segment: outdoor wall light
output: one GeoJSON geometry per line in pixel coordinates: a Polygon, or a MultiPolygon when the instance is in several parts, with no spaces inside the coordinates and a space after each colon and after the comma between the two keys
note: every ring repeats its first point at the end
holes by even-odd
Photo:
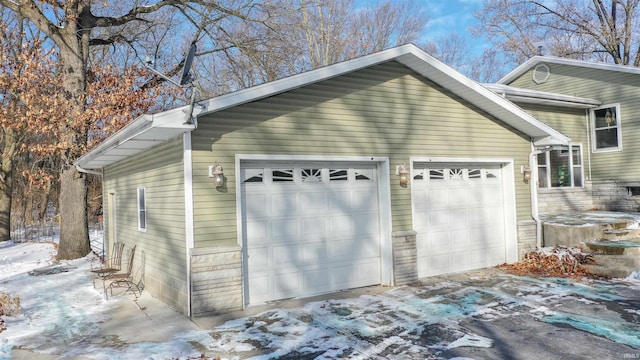
{"type": "Polygon", "coordinates": [[[219,164],[217,162],[213,165],[209,165],[209,177],[214,179],[213,180],[216,187],[216,188],[224,186],[224,178],[223,167],[219,164]]]}
{"type": "Polygon", "coordinates": [[[523,178],[525,182],[528,182],[531,178],[531,168],[527,165],[522,165],[521,168],[521,173],[523,174],[523,178]]]}
{"type": "Polygon", "coordinates": [[[408,182],[409,172],[406,167],[405,163],[401,163],[403,164],[397,166],[396,169],[396,173],[399,177],[399,182],[400,186],[405,187],[407,186],[408,182]]]}

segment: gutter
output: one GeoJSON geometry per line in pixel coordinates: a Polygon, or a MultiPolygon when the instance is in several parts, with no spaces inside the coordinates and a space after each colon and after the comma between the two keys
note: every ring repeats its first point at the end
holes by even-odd
{"type": "Polygon", "coordinates": [[[75,166],[78,172],[85,173],[97,175],[103,176],[103,172],[101,171],[94,170],[90,169],[86,169],[81,167],[78,165],[75,166]]]}

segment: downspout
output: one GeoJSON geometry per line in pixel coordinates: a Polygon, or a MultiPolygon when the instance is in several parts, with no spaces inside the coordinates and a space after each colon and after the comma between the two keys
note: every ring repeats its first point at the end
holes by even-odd
{"type": "Polygon", "coordinates": [[[548,146],[541,150],[536,150],[532,141],[531,145],[532,151],[529,156],[529,164],[531,171],[531,179],[529,180],[531,197],[531,209],[532,217],[536,224],[536,249],[541,249],[542,245],[542,223],[539,217],[538,206],[538,176],[537,155],[546,153],[552,150],[552,146],[548,146]]]}
{"type": "Polygon", "coordinates": [[[531,177],[529,181],[530,186],[531,202],[531,211],[532,217],[536,225],[536,249],[540,250],[542,241],[542,224],[539,217],[538,208],[538,194],[537,190],[538,186],[538,175],[537,160],[536,158],[538,154],[543,153],[539,150],[535,150],[535,146],[532,141],[531,146],[532,150],[529,156],[529,164],[531,171],[531,177]]]}
{"type": "Polygon", "coordinates": [[[183,172],[185,219],[185,241],[187,285],[187,316],[192,317],[192,284],[191,255],[192,251],[195,246],[194,212],[193,191],[193,172],[191,132],[187,132],[183,134],[183,172]]]}
{"type": "Polygon", "coordinates": [[[590,155],[592,150],[591,147],[591,128],[590,130],[591,122],[591,111],[592,110],[589,109],[585,110],[586,126],[586,131],[587,147],[586,154],[587,152],[588,174],[588,181],[591,181],[591,159],[590,155]]]}

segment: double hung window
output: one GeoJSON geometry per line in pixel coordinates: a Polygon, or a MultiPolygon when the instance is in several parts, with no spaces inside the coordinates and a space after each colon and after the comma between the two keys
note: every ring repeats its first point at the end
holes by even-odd
{"type": "Polygon", "coordinates": [[[593,152],[599,152],[622,150],[621,126],[620,121],[620,104],[615,104],[613,105],[607,105],[594,109],[591,114],[592,126],[592,134],[593,152]]]}

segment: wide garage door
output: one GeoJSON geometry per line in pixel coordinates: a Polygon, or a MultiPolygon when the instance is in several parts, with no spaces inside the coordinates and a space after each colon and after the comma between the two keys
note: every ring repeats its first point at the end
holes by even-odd
{"type": "Polygon", "coordinates": [[[414,225],[417,235],[418,276],[425,277],[493,266],[506,261],[505,208],[505,184],[499,164],[443,163],[413,162],[412,193],[414,209],[414,225]]]}
{"type": "Polygon", "coordinates": [[[245,257],[245,303],[256,304],[279,299],[307,296],[350,288],[380,284],[380,243],[378,189],[375,164],[311,162],[302,163],[273,162],[268,164],[246,161],[241,163],[242,215],[245,257]]]}

